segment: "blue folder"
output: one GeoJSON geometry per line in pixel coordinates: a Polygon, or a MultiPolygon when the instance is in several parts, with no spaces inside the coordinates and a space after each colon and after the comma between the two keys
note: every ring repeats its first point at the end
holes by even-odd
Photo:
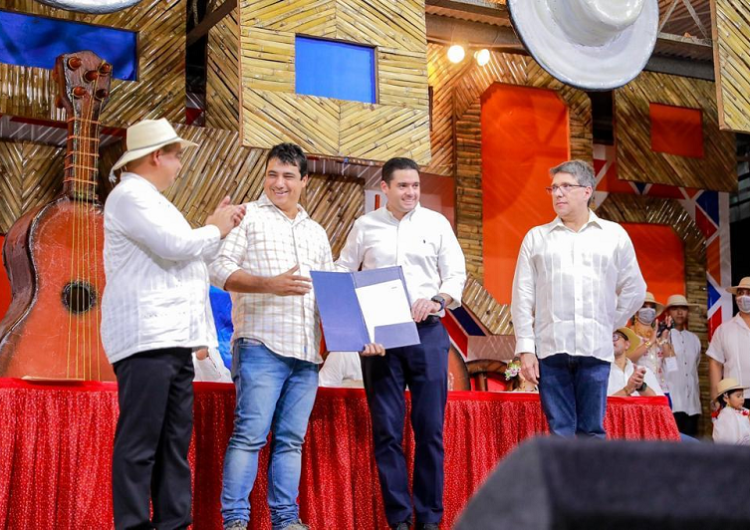
{"type": "MultiPolygon", "coordinates": [[[[329,351],[361,351],[370,341],[364,317],[355,290],[361,287],[398,280],[402,282],[406,292],[406,287],[402,269],[398,266],[355,272],[336,272],[310,271],[316,298],[321,317],[327,347],[329,351]]],[[[387,349],[415,345],[420,343],[415,322],[410,322],[374,327],[374,342],[381,344],[387,349]]]]}

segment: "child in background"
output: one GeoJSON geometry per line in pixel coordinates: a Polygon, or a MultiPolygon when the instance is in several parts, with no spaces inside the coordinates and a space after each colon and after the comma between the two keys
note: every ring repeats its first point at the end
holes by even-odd
{"type": "Polygon", "coordinates": [[[716,400],[722,409],[714,423],[713,432],[713,442],[740,445],[750,445],[750,411],[743,407],[745,387],[740,386],[736,379],[730,378],[724,378],[718,385],[716,400]]]}

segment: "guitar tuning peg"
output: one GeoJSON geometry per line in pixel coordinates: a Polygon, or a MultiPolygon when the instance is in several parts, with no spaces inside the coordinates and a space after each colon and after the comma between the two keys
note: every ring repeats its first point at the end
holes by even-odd
{"type": "Polygon", "coordinates": [[[87,92],[85,88],[81,86],[76,86],[73,90],[73,96],[77,98],[81,98],[86,95],[87,92]]]}
{"type": "Polygon", "coordinates": [[[64,107],[62,99],[60,96],[57,96],[55,100],[55,104],[58,109],[63,109],[64,107]]]}
{"type": "Polygon", "coordinates": [[[102,75],[107,75],[111,73],[112,69],[112,68],[111,64],[105,62],[104,64],[103,62],[99,68],[99,73],[102,75]]]}
{"type": "Polygon", "coordinates": [[[84,78],[89,82],[93,82],[97,80],[99,76],[99,71],[97,70],[90,70],[85,73],[84,78]]]}
{"type": "Polygon", "coordinates": [[[108,90],[104,89],[100,89],[96,91],[95,95],[97,99],[102,100],[106,99],[109,95],[109,94],[108,90]]]}
{"type": "Polygon", "coordinates": [[[72,70],[76,70],[82,66],[82,60],[78,57],[70,57],[67,62],[67,66],[72,70]]]}

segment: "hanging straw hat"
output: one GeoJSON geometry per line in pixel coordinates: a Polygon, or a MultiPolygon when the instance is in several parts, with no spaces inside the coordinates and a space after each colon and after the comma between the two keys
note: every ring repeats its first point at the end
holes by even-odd
{"type": "Polygon", "coordinates": [[[511,0],[507,0],[513,26],[528,51],[539,64],[554,77],[567,84],[587,90],[609,90],[625,85],[641,72],[652,54],[657,38],[659,18],[659,0],[511,0]]]}
{"type": "Polygon", "coordinates": [[[689,303],[686,298],[686,297],[680,294],[674,294],[669,297],[666,304],[665,309],[669,309],[671,307],[699,307],[698,304],[689,303]]]}
{"type": "Polygon", "coordinates": [[[163,118],[156,120],[144,120],[129,127],[126,133],[126,151],[113,166],[111,171],[114,172],[130,162],[136,160],[170,144],[180,143],[183,148],[199,146],[196,143],[180,138],[167,120],[163,118]]]}
{"type": "Polygon", "coordinates": [[[649,302],[655,304],[656,308],[656,316],[661,315],[665,308],[665,306],[656,300],[654,296],[651,292],[647,292],[644,301],[644,305],[649,302]]]}
{"type": "Polygon", "coordinates": [[[750,289],[750,277],[743,277],[740,282],[739,285],[728,288],[726,291],[731,294],[736,295],[738,289],[750,289]]]}
{"type": "Polygon", "coordinates": [[[716,394],[712,399],[716,401],[719,400],[721,396],[725,393],[730,392],[736,390],[744,390],[748,388],[747,386],[741,386],[735,378],[725,378],[720,381],[718,385],[716,394]]]}
{"type": "Polygon", "coordinates": [[[628,350],[626,350],[625,355],[628,356],[637,348],[641,345],[642,341],[640,337],[631,329],[626,327],[617,328],[616,332],[621,334],[626,337],[630,344],[628,350]]]}

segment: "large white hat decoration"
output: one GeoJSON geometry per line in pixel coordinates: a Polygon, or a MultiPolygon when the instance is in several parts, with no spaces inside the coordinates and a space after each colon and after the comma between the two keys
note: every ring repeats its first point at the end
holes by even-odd
{"type": "Polygon", "coordinates": [[[610,90],[625,85],[641,72],[652,54],[658,33],[659,13],[658,0],[507,0],[513,26],[530,54],[550,74],[566,84],[586,90],[610,90]]]}

